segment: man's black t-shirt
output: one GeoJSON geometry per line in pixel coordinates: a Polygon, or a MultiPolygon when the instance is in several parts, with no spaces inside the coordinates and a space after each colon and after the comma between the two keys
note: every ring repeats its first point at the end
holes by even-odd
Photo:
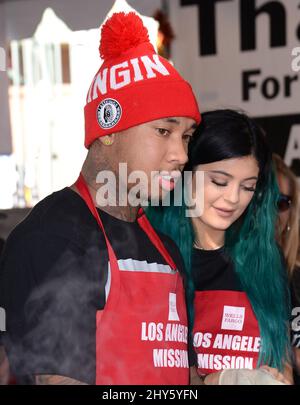
{"type": "MultiPolygon", "coordinates": [[[[26,219],[12,232],[7,241],[0,265],[0,306],[6,310],[7,332],[1,336],[8,353],[12,371],[18,377],[40,374],[50,374],[67,376],[89,384],[95,384],[96,311],[104,308],[110,285],[110,274],[108,270],[108,257],[104,237],[96,221],[80,196],[68,187],[44,199],[34,208],[26,219]]],[[[131,267],[160,265],[167,266],[166,262],[137,222],[126,222],[115,218],[99,210],[102,221],[119,263],[125,269],[129,262],[131,267]]],[[[182,259],[176,245],[166,236],[159,234],[165,246],[171,255],[179,270],[183,269],[182,259]]]]}

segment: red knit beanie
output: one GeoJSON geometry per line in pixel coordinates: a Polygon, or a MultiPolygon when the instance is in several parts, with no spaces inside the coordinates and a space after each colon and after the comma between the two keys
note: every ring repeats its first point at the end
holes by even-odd
{"type": "Polygon", "coordinates": [[[124,130],[137,125],[162,118],[173,117],[188,117],[194,119],[198,125],[200,121],[200,115],[197,102],[190,86],[167,60],[158,55],[149,41],[148,32],[139,16],[132,12],[126,14],[122,12],[113,14],[111,18],[103,25],[101,33],[100,53],[103,63],[93,80],[87,96],[87,103],[85,107],[85,144],[87,148],[99,137],[124,130]]]}

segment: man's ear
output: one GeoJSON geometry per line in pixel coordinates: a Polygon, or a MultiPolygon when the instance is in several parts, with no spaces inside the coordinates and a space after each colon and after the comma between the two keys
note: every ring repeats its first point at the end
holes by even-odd
{"type": "Polygon", "coordinates": [[[102,144],[106,146],[110,146],[114,143],[115,139],[115,133],[114,133],[104,136],[98,138],[98,139],[102,144]]]}

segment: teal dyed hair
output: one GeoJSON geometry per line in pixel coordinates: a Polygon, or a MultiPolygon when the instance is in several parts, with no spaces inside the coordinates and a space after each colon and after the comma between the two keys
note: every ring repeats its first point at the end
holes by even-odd
{"type": "MultiPolygon", "coordinates": [[[[277,213],[277,203],[279,192],[271,162],[271,155],[262,141],[262,131],[246,116],[230,109],[203,114],[204,127],[200,127],[192,144],[189,153],[190,163],[186,166],[186,170],[194,170],[197,165],[230,158],[252,154],[257,160],[260,170],[259,178],[256,189],[250,204],[240,219],[235,222],[225,233],[225,248],[233,261],[236,273],[250,301],[260,327],[261,344],[259,364],[267,364],[282,370],[284,361],[289,353],[289,335],[288,331],[289,309],[289,297],[287,275],[280,252],[275,239],[275,225],[277,213]],[[218,141],[217,130],[222,127],[222,135],[218,141]],[[227,131],[223,128],[225,122],[229,122],[227,131]],[[206,132],[211,132],[210,136],[205,137],[206,132]],[[242,147],[238,142],[244,141],[242,147]],[[200,161],[198,156],[202,153],[200,161]],[[249,137],[249,145],[246,144],[249,137]]],[[[186,290],[190,327],[191,331],[194,317],[193,306],[194,290],[191,271],[191,258],[194,236],[194,232],[190,220],[186,215],[186,207],[183,201],[182,206],[149,208],[146,213],[153,225],[162,232],[170,236],[177,244],[182,254],[186,268],[187,277],[186,290]]]]}
{"type": "Polygon", "coordinates": [[[275,241],[275,225],[277,213],[277,203],[279,192],[273,169],[269,174],[269,178],[264,191],[258,187],[241,223],[233,224],[226,233],[225,240],[225,245],[235,265],[235,270],[238,275],[243,288],[246,292],[258,321],[262,343],[260,353],[259,364],[266,364],[282,370],[283,360],[287,359],[289,348],[288,322],[289,316],[289,297],[287,275],[279,249],[275,241]]]}

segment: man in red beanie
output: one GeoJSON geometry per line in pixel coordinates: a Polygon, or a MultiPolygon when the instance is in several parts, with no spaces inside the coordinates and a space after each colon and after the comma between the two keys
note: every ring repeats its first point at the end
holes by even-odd
{"type": "Polygon", "coordinates": [[[52,194],[37,205],[23,223],[12,232],[7,243],[1,266],[1,304],[7,311],[7,330],[3,337],[13,374],[30,377],[33,384],[189,384],[189,369],[187,347],[187,319],[183,283],[181,274],[183,267],[178,249],[170,239],[154,231],[140,206],[142,201],[162,199],[173,188],[187,160],[187,147],[196,126],[200,121],[199,110],[191,88],[169,62],[157,55],[149,41],[147,31],[136,14],[116,13],[103,25],[101,36],[100,54],[103,61],[89,88],[85,110],[85,145],[89,150],[79,178],[74,185],[52,194]]]}

